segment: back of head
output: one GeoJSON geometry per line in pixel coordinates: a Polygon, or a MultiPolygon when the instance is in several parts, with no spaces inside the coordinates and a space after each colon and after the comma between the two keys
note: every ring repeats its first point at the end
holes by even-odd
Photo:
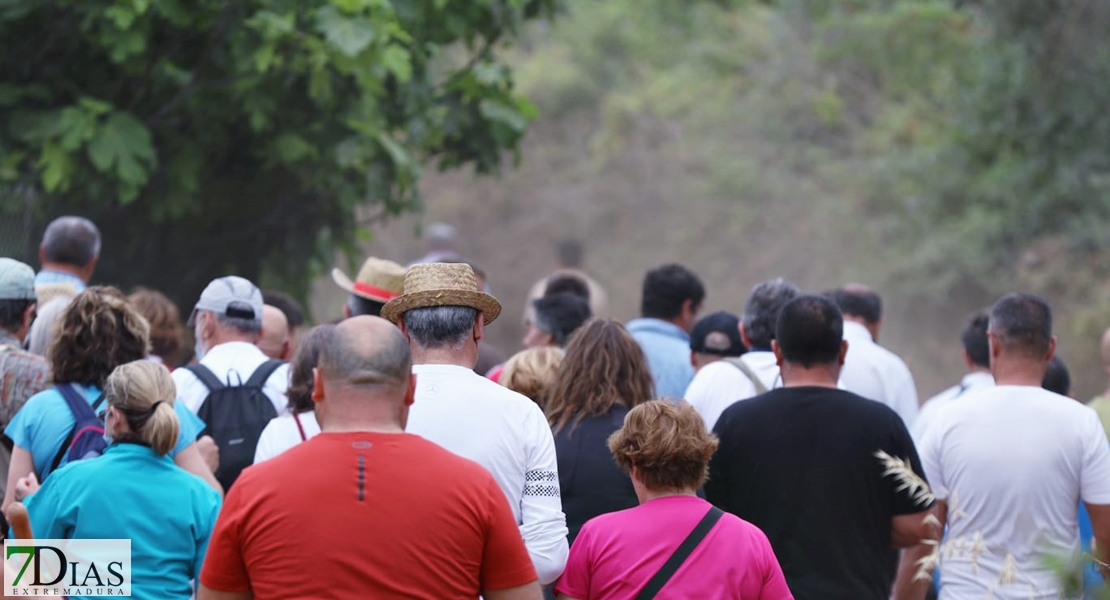
{"type": "Polygon", "coordinates": [[[723,310],[704,317],[697,322],[691,331],[690,340],[690,347],[692,352],[700,354],[707,354],[725,357],[735,357],[744,354],[746,350],[739,335],[739,317],[723,310]]]}
{"type": "Polygon", "coordinates": [[[583,248],[580,242],[575,239],[568,238],[561,241],[556,244],[556,252],[558,259],[559,265],[564,268],[580,268],[582,264],[583,248]]]}
{"type": "Polygon", "coordinates": [[[96,286],[86,289],[69,304],[62,316],[57,335],[46,352],[52,369],[54,381],[60,383],[75,383],[103,387],[109,374],[120,365],[146,358],[149,351],[149,324],[116,288],[96,286]]]}
{"type": "Polygon", "coordinates": [[[269,358],[284,359],[288,349],[290,328],[289,324],[283,312],[275,306],[263,305],[262,316],[262,334],[256,343],[257,347],[263,351],[269,358]]]}
{"type": "Polygon", "coordinates": [[[828,297],[816,295],[803,295],[787,303],[780,312],[776,328],[776,340],[785,362],[796,364],[808,369],[818,365],[834,364],[838,360],[843,339],[843,318],[836,304],[828,297]]]}
{"type": "Polygon", "coordinates": [[[302,305],[291,296],[283,292],[276,290],[263,290],[262,295],[264,304],[278,308],[285,316],[290,328],[295,329],[304,325],[305,321],[305,311],[302,305]]]}
{"type": "Polygon", "coordinates": [[[837,304],[841,312],[845,316],[857,317],[868,323],[878,323],[882,317],[882,304],[881,297],[868,287],[861,284],[848,284],[833,291],[832,298],[837,304]]]}
{"type": "MultiPolygon", "coordinates": [[[[105,398],[108,405],[117,409],[126,420],[134,440],[149,446],[160,456],[167,454],[178,444],[179,423],[173,407],[176,395],[176,387],[166,368],[152,361],[140,360],[121,365],[112,371],[104,386],[105,398]]],[[[125,437],[116,436],[115,441],[128,441],[125,437]]]]}
{"type": "Polygon", "coordinates": [[[973,316],[965,327],[961,335],[962,344],[972,363],[977,366],[984,368],[989,368],[990,354],[987,332],[989,323],[989,314],[985,311],[980,311],[973,316]]]}
{"type": "Polygon", "coordinates": [[[363,297],[357,294],[348,294],[347,307],[350,317],[361,316],[380,316],[382,308],[384,307],[385,303],[363,297]]]}
{"type": "Polygon", "coordinates": [[[37,296],[34,286],[34,271],[30,266],[21,262],[6,257],[0,259],[0,328],[10,333],[15,333],[23,329],[30,306],[37,302],[37,296]]]}
{"type": "Polygon", "coordinates": [[[1029,294],[1014,293],[1003,297],[994,304],[990,312],[989,323],[989,333],[994,336],[1001,348],[1002,353],[1015,358],[1036,359],[1044,359],[1047,355],[1052,339],[1052,319],[1050,306],[1039,297],[1029,294]]]}
{"type": "Polygon", "coordinates": [[[700,487],[708,479],[708,463],[718,444],[716,437],[707,431],[704,421],[692,406],[684,402],[676,404],[666,400],[653,400],[633,408],[626,416],[623,427],[609,437],[608,445],[617,464],[630,473],[633,466],[637,467],[639,478],[646,488],[655,491],[677,491],[700,487]]]}
{"type": "Polygon", "coordinates": [[[422,348],[447,348],[457,351],[471,338],[472,331],[479,314],[477,309],[464,306],[436,306],[412,309],[405,312],[402,318],[413,343],[422,348]]]}
{"type": "Polygon", "coordinates": [[[335,325],[323,325],[311,329],[302,340],[290,362],[290,381],[287,393],[290,410],[295,413],[301,413],[314,409],[314,404],[312,397],[314,381],[314,371],[319,365],[320,357],[325,347],[336,345],[335,325]]]}
{"type": "Polygon", "coordinates": [[[1042,387],[1047,390],[1065,396],[1069,396],[1071,389],[1071,382],[1070,373],[1066,365],[1059,357],[1054,355],[1051,360],[1048,361],[1046,371],[1042,383],[1042,387]]]}
{"type": "Polygon", "coordinates": [[[776,326],[780,310],[787,303],[800,295],[801,291],[796,285],[782,278],[778,278],[757,284],[753,289],[745,305],[742,319],[752,350],[770,350],[771,342],[775,337],[776,326]]]}
{"type": "Polygon", "coordinates": [[[563,292],[551,295],[546,295],[533,301],[535,325],[542,331],[551,335],[553,343],[559,346],[565,346],[575,332],[587,321],[593,316],[587,299],[575,294],[563,292]]]}
{"type": "Polygon", "coordinates": [[[444,251],[453,249],[456,235],[456,230],[452,225],[440,222],[436,222],[428,225],[424,233],[424,240],[429,248],[433,250],[440,250],[444,251]]]}
{"type": "Polygon", "coordinates": [[[44,261],[81,268],[86,266],[100,254],[101,244],[100,232],[92,222],[85,218],[74,216],[64,216],[56,219],[49,224],[44,232],[41,245],[44,261]]]}
{"type": "Polygon", "coordinates": [[[569,423],[578,421],[586,415],[602,415],[608,412],[615,403],[631,408],[654,397],[654,383],[642,349],[619,322],[609,319],[597,319],[589,322],[572,338],[554,381],[541,401],[550,422],[557,432],[569,423]]]}
{"type": "Polygon", "coordinates": [[[552,276],[547,281],[543,293],[544,296],[548,296],[563,293],[569,293],[579,296],[588,301],[590,300],[590,293],[588,285],[582,278],[571,274],[562,274],[552,276]]]}
{"type": "Polygon", "coordinates": [[[645,318],[654,318],[664,320],[671,320],[679,316],[686,301],[691,301],[694,308],[700,307],[706,295],[705,289],[699,277],[685,266],[678,264],[667,264],[648,271],[643,280],[642,293],[641,316],[645,318]]]}
{"type": "Polygon", "coordinates": [[[184,329],[178,308],[169,298],[160,292],[140,287],[126,298],[148,322],[150,327],[150,341],[152,354],[167,360],[172,359],[182,348],[184,341],[184,329]]]}
{"type": "Polygon", "coordinates": [[[505,364],[498,382],[503,386],[527,397],[540,404],[543,391],[554,382],[559,368],[565,356],[565,352],[561,348],[550,346],[545,346],[526,349],[512,356],[505,364]]]}
{"type": "Polygon", "coordinates": [[[339,323],[323,342],[319,357],[318,368],[325,388],[355,392],[353,397],[357,400],[365,397],[365,392],[376,394],[383,392],[399,398],[403,397],[408,385],[412,362],[408,343],[398,329],[387,321],[377,317],[355,317],[339,323]]]}
{"type": "Polygon", "coordinates": [[[224,276],[211,281],[201,293],[187,324],[194,324],[197,314],[202,311],[212,313],[215,317],[219,327],[243,336],[256,336],[261,332],[262,326],[263,300],[261,291],[249,280],[236,276],[224,276]]]}

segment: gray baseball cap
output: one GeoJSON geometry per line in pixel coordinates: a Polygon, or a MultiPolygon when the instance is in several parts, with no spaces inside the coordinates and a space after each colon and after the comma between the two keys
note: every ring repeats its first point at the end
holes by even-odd
{"type": "Polygon", "coordinates": [[[28,265],[10,258],[4,257],[0,259],[0,299],[9,300],[37,300],[37,295],[34,288],[34,282],[35,274],[33,269],[28,265]]]}
{"type": "Polygon", "coordinates": [[[204,289],[187,322],[190,327],[194,324],[197,312],[201,310],[208,311],[224,316],[253,320],[260,322],[264,303],[261,291],[249,280],[235,276],[225,276],[212,281],[204,289]]]}

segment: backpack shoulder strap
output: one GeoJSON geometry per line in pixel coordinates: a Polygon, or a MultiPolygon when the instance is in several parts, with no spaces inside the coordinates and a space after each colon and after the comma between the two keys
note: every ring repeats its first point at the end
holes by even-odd
{"type": "Polygon", "coordinates": [[[292,412],[292,416],[296,424],[300,437],[302,441],[307,441],[307,437],[299,416],[296,412],[292,412]]]}
{"type": "Polygon", "coordinates": [[[756,373],[739,357],[727,357],[721,360],[732,365],[741,371],[751,382],[755,388],[756,395],[765,394],[768,390],[756,373]]]}
{"type": "Polygon", "coordinates": [[[222,389],[226,386],[215,375],[210,369],[199,363],[187,365],[182,368],[194,374],[209,391],[212,392],[222,389]]]}
{"type": "MultiPolygon", "coordinates": [[[[74,418],[75,424],[67,435],[54,459],[51,464],[49,471],[43,474],[44,478],[58,468],[73,441],[82,419],[87,420],[90,412],[95,419],[95,408],[90,406],[83,394],[73,384],[61,384],[54,387],[64,399],[74,418]]],[[[103,392],[96,402],[96,407],[104,400],[103,392]]]]}
{"type": "Polygon", "coordinates": [[[694,551],[721,517],[724,512],[713,505],[706,514],[661,568],[654,575],[636,597],[636,600],[650,600],[656,597],[661,590],[694,551]]]}
{"type": "Polygon", "coordinates": [[[248,386],[263,387],[274,371],[286,363],[283,361],[275,359],[269,359],[257,368],[244,385],[248,386]]]}

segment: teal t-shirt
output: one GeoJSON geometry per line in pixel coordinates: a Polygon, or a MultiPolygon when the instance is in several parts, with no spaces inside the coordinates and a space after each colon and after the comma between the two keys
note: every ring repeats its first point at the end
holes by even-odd
{"type": "Polygon", "coordinates": [[[149,447],[130,443],[118,443],[110,446],[100,458],[78,461],[58,469],[37,492],[25,498],[34,537],[46,539],[130,539],[132,556],[132,597],[148,599],[183,599],[191,596],[190,584],[199,575],[221,503],[219,494],[198,477],[177,467],[168,456],[159,457],[149,447]]]}
{"type": "MultiPolygon", "coordinates": [[[[62,395],[53,387],[30,397],[15,415],[4,431],[14,444],[30,452],[33,459],[35,472],[40,481],[44,481],[63,443],[76,422],[62,395]]],[[[174,408],[179,420],[180,427],[178,443],[170,453],[171,458],[195,440],[206,425],[180,402],[174,402],[174,408]]],[[[97,386],[77,386],[83,393],[91,406],[102,393],[97,386]]],[[[66,465],[68,457],[63,456],[60,466],[66,465]]]]}

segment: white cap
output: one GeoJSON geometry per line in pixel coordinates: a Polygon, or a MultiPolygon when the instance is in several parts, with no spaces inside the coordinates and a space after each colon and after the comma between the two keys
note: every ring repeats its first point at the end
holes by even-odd
{"type": "Polygon", "coordinates": [[[200,310],[209,311],[221,316],[245,319],[261,322],[264,301],[260,290],[249,280],[235,276],[226,276],[214,280],[208,284],[202,293],[187,322],[190,327],[194,324],[196,313],[200,310]]]}

